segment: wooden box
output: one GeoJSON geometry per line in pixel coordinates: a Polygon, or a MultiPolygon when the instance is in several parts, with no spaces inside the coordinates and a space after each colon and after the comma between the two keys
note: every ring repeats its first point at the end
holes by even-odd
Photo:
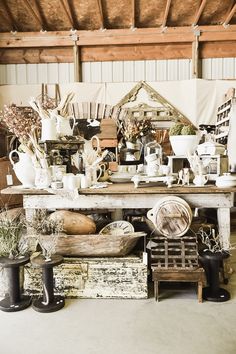
{"type": "MultiPolygon", "coordinates": [[[[98,258],[64,258],[64,263],[59,266],[54,268],[55,286],[55,293],[63,295],[68,298],[98,298],[143,299],[148,297],[147,276],[147,266],[143,264],[142,260],[139,256],[131,255],[126,257],[98,258]]],[[[42,292],[42,283],[40,270],[34,268],[30,265],[26,266],[24,287],[27,294],[34,295],[42,292]]]]}

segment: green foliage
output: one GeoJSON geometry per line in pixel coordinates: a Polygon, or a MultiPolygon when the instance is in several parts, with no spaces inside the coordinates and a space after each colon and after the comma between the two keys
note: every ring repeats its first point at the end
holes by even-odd
{"type": "Polygon", "coordinates": [[[185,125],[182,123],[177,123],[169,129],[169,134],[170,136],[179,135],[196,135],[196,131],[192,125],[185,125]]]}
{"type": "Polygon", "coordinates": [[[23,220],[16,219],[12,220],[9,218],[1,216],[0,219],[0,256],[12,258],[12,259],[20,255],[26,254],[28,250],[25,243],[26,242],[23,237],[23,233],[25,229],[25,224],[23,220]]]}
{"type": "Polygon", "coordinates": [[[192,125],[188,125],[187,127],[187,125],[183,127],[181,131],[181,135],[196,135],[196,132],[192,125]]]}
{"type": "Polygon", "coordinates": [[[169,129],[169,134],[170,136],[175,135],[181,135],[182,128],[184,127],[184,124],[180,123],[177,123],[169,129]]]}

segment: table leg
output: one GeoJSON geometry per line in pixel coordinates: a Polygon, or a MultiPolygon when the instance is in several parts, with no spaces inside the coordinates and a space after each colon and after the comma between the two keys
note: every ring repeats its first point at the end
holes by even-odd
{"type": "Polygon", "coordinates": [[[228,250],[230,247],[230,208],[218,208],[217,211],[218,225],[219,229],[219,233],[221,240],[221,244],[223,248],[223,249],[228,250]]]}

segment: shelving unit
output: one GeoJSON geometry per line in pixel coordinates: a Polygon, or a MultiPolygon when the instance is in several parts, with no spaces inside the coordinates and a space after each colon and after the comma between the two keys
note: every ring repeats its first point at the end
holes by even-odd
{"type": "Polygon", "coordinates": [[[216,124],[216,131],[215,136],[216,142],[223,144],[227,144],[228,138],[229,129],[230,117],[230,113],[232,106],[236,104],[236,97],[232,97],[227,100],[222,104],[218,107],[217,113],[216,124]]]}

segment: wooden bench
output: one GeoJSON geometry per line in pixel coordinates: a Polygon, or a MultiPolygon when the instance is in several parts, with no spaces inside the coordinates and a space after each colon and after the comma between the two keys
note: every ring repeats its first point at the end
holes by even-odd
{"type": "Polygon", "coordinates": [[[203,283],[205,279],[205,273],[203,268],[199,267],[200,268],[190,269],[166,269],[153,266],[151,267],[152,271],[152,279],[154,283],[154,292],[155,300],[158,301],[159,297],[159,282],[163,281],[167,281],[169,282],[173,281],[178,282],[197,282],[198,284],[198,301],[202,303],[202,293],[203,283]]]}

